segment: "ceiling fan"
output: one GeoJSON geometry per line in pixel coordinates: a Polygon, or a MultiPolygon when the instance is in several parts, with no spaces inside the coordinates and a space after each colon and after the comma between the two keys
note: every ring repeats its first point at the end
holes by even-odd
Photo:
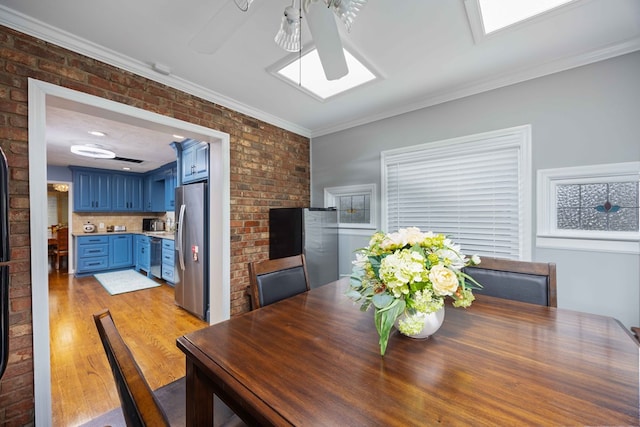
{"type": "MultiPolygon", "coordinates": [[[[327,80],[337,80],[349,74],[335,17],[336,15],[349,31],[356,16],[368,0],[292,0],[291,6],[287,6],[278,31],[275,36],[274,41],[283,49],[290,52],[296,52],[301,51],[301,22],[305,19],[320,59],[327,80]]],[[[190,42],[190,46],[198,52],[212,54],[241,26],[242,22],[258,8],[267,3],[267,1],[256,2],[253,6],[254,0],[226,0],[223,6],[195,36],[190,42]]]]}

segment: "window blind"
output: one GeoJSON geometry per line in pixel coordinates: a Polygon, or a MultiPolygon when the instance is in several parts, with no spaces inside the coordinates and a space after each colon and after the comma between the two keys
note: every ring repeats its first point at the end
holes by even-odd
{"type": "Polygon", "coordinates": [[[464,253],[515,259],[523,259],[524,213],[526,168],[522,164],[526,159],[521,132],[507,131],[482,137],[449,142],[426,144],[408,149],[385,152],[382,157],[383,177],[383,197],[387,231],[414,226],[449,236],[462,247],[464,253]]]}

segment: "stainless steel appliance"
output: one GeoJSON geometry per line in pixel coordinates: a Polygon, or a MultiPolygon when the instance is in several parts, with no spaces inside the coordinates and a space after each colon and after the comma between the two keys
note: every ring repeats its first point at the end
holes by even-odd
{"type": "Polygon", "coordinates": [[[176,225],[175,248],[176,252],[175,271],[175,300],[178,305],[197,316],[205,320],[209,319],[208,247],[208,197],[207,184],[202,182],[177,187],[175,191],[176,215],[176,225]]]}
{"type": "Polygon", "coordinates": [[[337,211],[333,208],[272,208],[269,213],[269,229],[270,237],[269,258],[273,259],[296,255],[301,253],[305,254],[308,274],[311,288],[320,286],[338,279],[338,252],[337,211]]]}
{"type": "Polygon", "coordinates": [[[9,219],[8,172],[7,160],[4,153],[0,147],[0,378],[3,376],[8,362],[9,344],[9,268],[10,256],[9,233],[9,219]]]}
{"type": "Polygon", "coordinates": [[[165,222],[157,218],[143,218],[143,222],[142,229],[144,231],[164,231],[165,229],[165,222]]]}
{"type": "Polygon", "coordinates": [[[150,237],[150,272],[153,276],[158,278],[162,278],[162,239],[157,237],[150,237]]]}

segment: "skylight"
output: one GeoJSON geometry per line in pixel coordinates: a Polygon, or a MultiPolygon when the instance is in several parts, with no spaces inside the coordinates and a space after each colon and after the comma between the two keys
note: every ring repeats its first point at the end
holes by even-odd
{"type": "Polygon", "coordinates": [[[480,6],[485,35],[490,33],[548,11],[575,0],[478,0],[480,6]]]}
{"type": "Polygon", "coordinates": [[[295,86],[300,87],[323,100],[361,85],[377,78],[371,71],[346,50],[344,50],[346,60],[349,71],[347,75],[337,80],[330,81],[325,78],[324,72],[318,56],[317,50],[313,49],[275,72],[284,78],[295,86]],[[300,85],[300,77],[303,79],[300,85]]]}

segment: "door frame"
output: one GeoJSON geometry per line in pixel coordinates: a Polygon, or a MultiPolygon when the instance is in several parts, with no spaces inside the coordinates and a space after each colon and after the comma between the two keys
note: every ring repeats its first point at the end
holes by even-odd
{"type": "Polygon", "coordinates": [[[31,268],[35,413],[36,425],[46,426],[52,424],[49,314],[48,269],[45,263],[32,260],[47,260],[47,238],[45,233],[47,220],[47,187],[46,107],[48,103],[80,104],[87,109],[130,118],[141,124],[174,129],[171,133],[177,133],[210,143],[210,178],[209,193],[210,207],[209,212],[210,270],[210,324],[217,323],[230,318],[230,138],[229,134],[66,88],[29,78],[28,82],[29,140],[30,225],[31,241],[31,268]]]}

